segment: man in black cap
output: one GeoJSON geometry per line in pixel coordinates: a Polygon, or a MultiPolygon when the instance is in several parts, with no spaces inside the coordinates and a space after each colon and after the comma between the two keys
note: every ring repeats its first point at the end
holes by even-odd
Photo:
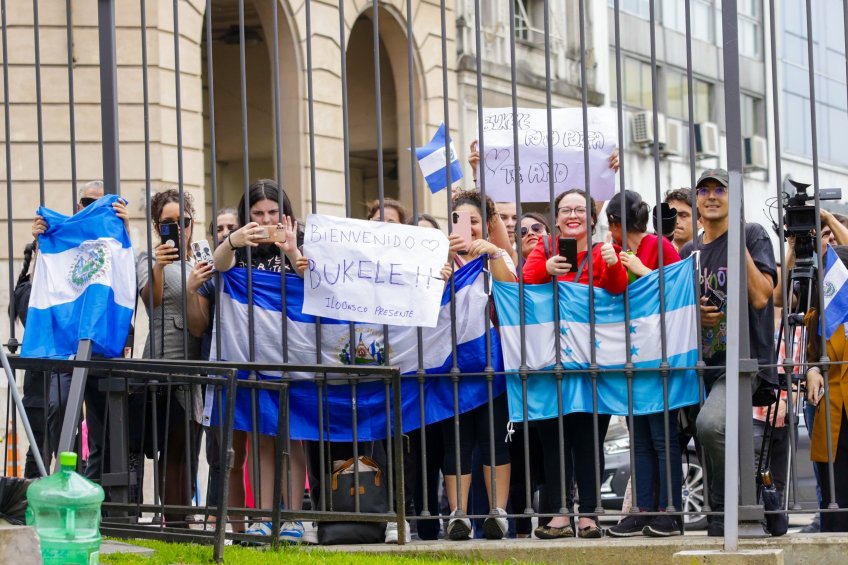
{"type": "MultiPolygon", "coordinates": [[[[724,511],[725,405],[726,394],[727,270],[738,266],[728,266],[728,172],[722,169],[711,169],[703,172],[696,185],[697,206],[704,232],[680,250],[684,258],[695,252],[699,253],[699,271],[701,294],[702,354],[708,368],[704,375],[708,395],[697,416],[696,435],[704,449],[705,465],[708,472],[710,503],[713,511],[724,511]]],[[[772,292],[777,280],[777,275],[773,249],[767,231],[759,224],[747,223],[745,227],[748,303],[748,325],[751,359],[757,359],[761,366],[775,363],[773,306],[772,292]]],[[[752,384],[752,390],[757,390],[763,380],[776,384],[777,376],[774,368],[761,368],[752,384]]],[[[724,529],[723,518],[710,515],[708,530],[709,536],[722,536],[724,529]]]]}

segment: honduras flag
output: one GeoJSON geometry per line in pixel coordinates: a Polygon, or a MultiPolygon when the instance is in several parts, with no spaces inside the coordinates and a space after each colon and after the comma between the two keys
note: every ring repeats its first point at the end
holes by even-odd
{"type": "Polygon", "coordinates": [[[453,143],[446,134],[444,122],[442,123],[432,140],[426,146],[415,149],[420,168],[433,194],[447,187],[447,173],[445,153],[445,141],[447,137],[450,149],[450,169],[451,183],[458,181],[463,177],[462,172],[453,143]]]}
{"type": "MultiPolygon", "coordinates": [[[[563,369],[581,371],[589,368],[593,347],[600,369],[623,369],[626,361],[625,332],[629,332],[631,340],[630,354],[636,369],[658,369],[661,361],[659,271],[637,279],[630,287],[630,327],[624,325],[624,295],[612,295],[601,289],[595,289],[595,342],[590,340],[589,311],[589,286],[581,284],[559,282],[560,327],[554,327],[553,288],[549,285],[525,285],[526,363],[530,370],[550,371],[556,364],[554,331],[560,333],[561,361],[563,369]]],[[[668,362],[671,368],[694,367],[698,359],[697,328],[698,323],[692,259],[687,259],[665,267],[665,318],[668,362]]],[[[523,421],[521,380],[516,373],[521,365],[518,284],[496,282],[494,288],[506,370],[513,373],[506,378],[511,421],[523,421]]],[[[527,399],[529,420],[557,417],[557,382],[552,374],[529,376],[527,399]]],[[[634,415],[642,415],[663,411],[663,380],[659,370],[636,371],[633,382],[634,415]]],[[[628,415],[627,380],[623,372],[599,373],[598,381],[598,413],[628,415]]],[[[592,412],[592,380],[589,372],[565,373],[562,382],[563,413],[592,412]]],[[[695,370],[672,370],[669,374],[669,410],[698,403],[701,392],[695,370]]]]}
{"type": "Polygon", "coordinates": [[[128,233],[112,207],[118,196],[106,195],[72,217],[66,216],[41,206],[36,213],[45,219],[49,227],[39,238],[39,247],[21,355],[25,357],[67,358],[75,354],[80,340],[88,339],[93,342],[93,354],[108,357],[122,357],[136,302],[136,283],[134,254],[128,233]]]}
{"type": "Polygon", "coordinates": [[[848,274],[848,270],[832,247],[828,245],[825,260],[825,273],[823,279],[825,310],[825,329],[828,339],[843,324],[848,320],[848,274]]]}
{"type": "MultiPolygon", "coordinates": [[[[419,353],[416,327],[389,326],[388,340],[384,340],[383,325],[356,323],[352,344],[349,322],[321,318],[321,363],[329,366],[342,364],[399,366],[403,375],[401,395],[404,432],[454,416],[454,396],[452,379],[447,376],[424,378],[423,392],[418,381],[419,353]],[[422,391],[425,399],[423,415],[420,405],[422,391]]],[[[492,365],[495,371],[503,371],[499,339],[492,326],[486,327],[484,316],[489,301],[484,289],[482,258],[466,264],[454,274],[457,345],[457,365],[462,373],[480,373],[486,369],[486,338],[490,339],[492,365]]],[[[221,352],[216,354],[217,338],[213,337],[212,358],[233,362],[249,360],[247,270],[235,268],[223,274],[220,299],[221,333],[221,352]]],[[[253,270],[255,361],[265,363],[282,363],[282,326],[281,278],[279,274],[253,270]]],[[[295,364],[316,364],[316,318],[302,313],[303,297],[303,279],[289,273],[286,277],[286,315],[289,362],[295,364]]],[[[317,440],[319,436],[319,391],[312,374],[289,373],[294,380],[289,389],[290,427],[292,439],[317,440]]],[[[372,379],[358,382],[356,389],[357,438],[364,441],[386,438],[386,384],[372,379]]],[[[450,289],[446,286],[436,327],[422,329],[423,368],[427,374],[446,375],[452,367],[450,289]]],[[[325,439],[333,441],[353,441],[351,387],[345,384],[330,384],[323,389],[325,439]]],[[[484,376],[461,377],[458,394],[459,412],[465,412],[488,402],[488,387],[484,376]]],[[[279,410],[278,391],[257,390],[258,423],[261,434],[276,435],[279,410]]],[[[246,388],[238,391],[234,428],[243,431],[252,431],[251,406],[253,394],[246,388]]],[[[493,397],[504,393],[504,380],[495,378],[493,397]]],[[[257,374],[259,380],[280,378],[281,373],[270,371],[257,374]]],[[[211,419],[215,423],[220,415],[216,407],[211,419]]],[[[240,371],[239,378],[250,378],[248,371],[240,371]]]]}

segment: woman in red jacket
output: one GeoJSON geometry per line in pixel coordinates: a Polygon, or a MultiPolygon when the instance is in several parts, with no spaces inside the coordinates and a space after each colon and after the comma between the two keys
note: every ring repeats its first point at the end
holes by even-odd
{"type": "MultiPolygon", "coordinates": [[[[565,258],[558,255],[558,237],[541,239],[527,259],[523,272],[524,282],[532,284],[548,283],[554,275],[561,281],[574,281],[587,284],[591,281],[587,254],[592,253],[592,284],[615,294],[623,293],[628,283],[627,273],[619,258],[619,247],[609,244],[590,246],[590,236],[597,220],[594,203],[581,189],[571,189],[559,195],[555,202],[557,235],[576,239],[578,253],[576,271],[572,273],[571,266],[565,258]],[[545,240],[550,243],[551,251],[546,251],[545,240]]],[[[563,417],[563,436],[565,444],[565,460],[560,462],[558,440],[558,422],[556,418],[536,422],[540,433],[547,486],[547,509],[561,508],[560,477],[561,468],[565,472],[567,486],[575,479],[580,495],[580,516],[577,523],[579,538],[598,538],[603,537],[593,510],[599,505],[596,497],[594,432],[591,413],[571,413],[563,417]]],[[[575,536],[568,516],[556,516],[546,525],[536,528],[535,535],[543,540],[575,536]]],[[[598,414],[598,440],[603,443],[611,416],[598,414]]],[[[599,465],[603,477],[604,454],[602,444],[599,448],[599,465]]]]}
{"type": "MultiPolygon", "coordinates": [[[[636,487],[637,505],[641,511],[665,511],[671,501],[676,510],[681,510],[681,489],[682,475],[681,456],[676,425],[670,425],[668,450],[666,448],[663,412],[633,417],[633,435],[636,470],[636,487]],[[666,476],[666,452],[670,459],[671,476],[666,476]],[[668,500],[668,491],[669,480],[671,484],[672,501],[668,500]]],[[[662,244],[663,265],[669,265],[680,260],[678,253],[666,238],[646,233],[650,215],[648,206],[637,192],[628,190],[615,194],[607,205],[606,211],[611,234],[614,242],[620,245],[626,240],[629,251],[623,251],[619,257],[633,279],[646,275],[660,267],[659,251],[662,244]],[[625,235],[622,226],[622,199],[627,231],[625,235]]],[[[678,517],[669,513],[651,517],[635,514],[628,514],[616,525],[607,530],[607,534],[613,537],[629,537],[639,535],[658,537],[674,536],[680,533],[678,517]]],[[[669,422],[677,423],[677,410],[669,410],[669,422]]]]}

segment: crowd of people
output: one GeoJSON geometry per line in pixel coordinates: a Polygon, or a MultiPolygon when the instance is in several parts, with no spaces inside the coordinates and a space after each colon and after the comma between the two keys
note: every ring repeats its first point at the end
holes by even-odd
{"type": "MultiPolygon", "coordinates": [[[[557,195],[553,211],[533,211],[517,216],[515,202],[494,202],[475,189],[454,191],[452,210],[467,213],[471,224],[471,241],[451,232],[449,257],[441,276],[446,280],[466,262],[484,255],[493,280],[545,285],[553,280],[591,284],[613,294],[622,294],[635,279],[697,253],[701,295],[700,315],[706,396],[703,405],[669,411],[670,428],[666,434],[663,413],[634,417],[632,433],[635,462],[635,506],[615,525],[603,531],[598,521],[597,477],[604,474],[604,440],[611,416],[599,413],[595,435],[593,413],[572,413],[559,419],[530,422],[527,447],[520,432],[509,443],[503,440],[509,421],[506,394],[460,416],[458,435],[452,418],[409,434],[404,457],[407,514],[416,516],[423,507],[421,435],[426,432],[427,507],[437,516],[440,474],[447,500],[444,532],[438,520],[416,520],[416,534],[420,539],[487,537],[587,538],[678,535],[681,531],[681,450],[692,432],[703,451],[712,511],[723,511],[727,326],[728,247],[729,177],[723,169],[704,170],[693,189],[680,188],[667,191],[664,204],[677,215],[673,230],[652,234],[650,205],[635,191],[619,191],[604,207],[578,188],[557,195]],[[525,495],[525,481],[540,493],[539,511],[548,515],[533,530],[529,518],[517,518],[511,528],[507,514],[521,514],[530,504],[525,495]],[[576,265],[559,252],[560,237],[576,240],[576,265]],[[608,241],[595,242],[593,236],[603,212],[609,227],[608,241]],[[487,514],[478,528],[466,516],[470,514],[487,514]],[[525,477],[525,447],[530,454],[529,477],[525,477]],[[490,442],[490,409],[496,441],[490,442]]],[[[213,261],[196,261],[191,244],[202,237],[195,222],[197,211],[190,195],[171,188],[155,194],[149,203],[155,239],[165,225],[176,227],[182,247],[163,241],[137,257],[138,295],[153,324],[142,353],[143,358],[210,360],[217,290],[214,275],[236,267],[302,275],[309,261],[302,253],[303,234],[288,196],[273,180],[257,180],[234,208],[221,208],[208,230],[215,243],[213,261]],[[269,241],[269,230],[285,232],[284,241],[269,241]]],[[[312,501],[321,471],[314,442],[292,442],[282,488],[274,489],[276,436],[261,434],[254,444],[249,430],[234,430],[232,467],[224,465],[216,432],[206,430],[205,446],[211,474],[206,503],[216,507],[221,472],[229,472],[229,507],[246,508],[245,465],[260,472],[251,478],[256,508],[302,510],[308,475],[312,501]]],[[[786,394],[779,395],[775,323],[781,303],[778,269],[769,232],[759,224],[745,225],[750,355],[761,364],[751,390],[756,405],[774,404],[780,418],[767,421],[760,407],[753,411],[756,426],[785,428],[786,394]]],[[[174,388],[170,403],[159,400],[155,442],[131,442],[132,470],[140,469],[143,458],[157,456],[164,505],[191,505],[202,441],[204,396],[198,384],[174,388]]],[[[833,453],[838,475],[848,466],[848,424],[843,399],[848,397],[848,377],[842,365],[816,366],[822,349],[816,330],[807,331],[810,365],[806,369],[806,397],[812,452],[826,506],[828,487],[826,432],[820,393],[827,373],[833,453]]],[[[27,372],[23,400],[45,455],[54,457],[71,375],[27,372]]],[[[104,472],[104,398],[94,378],[85,395],[89,450],[86,475],[97,480],[104,472]]],[[[266,519],[251,523],[231,513],[232,530],[295,543],[309,539],[309,524],[286,520],[278,533],[266,519]]],[[[413,218],[400,201],[386,199],[369,205],[365,219],[440,229],[439,221],[425,213],[413,218]]],[[[50,227],[38,216],[14,295],[17,313],[24,325],[38,237],[50,227]]],[[[830,242],[848,265],[846,219],[822,210],[822,254],[830,242]]],[[[845,328],[825,340],[829,360],[848,360],[845,328]]],[[[847,515],[822,513],[821,531],[848,531],[847,515]]],[[[103,184],[93,181],[80,190],[79,210],[103,195],[103,184]]],[[[723,535],[722,516],[710,515],[708,535],[723,535]]],[[[848,509],[848,487],[836,482],[836,503],[848,509]]],[[[186,525],[186,516],[168,512],[163,518],[168,525],[186,525]]],[[[777,431],[772,457],[777,461],[787,444],[777,431]]],[[[388,524],[385,541],[398,542],[398,524],[388,524]]],[[[114,213],[128,222],[127,208],[118,202],[114,213]]],[[[813,308],[808,315],[809,328],[816,328],[817,314],[813,308]]],[[[778,488],[786,488],[786,476],[777,471],[778,488]]],[[[28,456],[26,475],[35,476],[34,464],[28,456]]],[[[479,157],[473,150],[469,160],[475,172],[479,157]]],[[[795,263],[790,240],[787,269],[795,263]]],[[[609,165],[618,169],[617,152],[609,165]]],[[[277,430],[276,420],[262,424],[277,430]]]]}

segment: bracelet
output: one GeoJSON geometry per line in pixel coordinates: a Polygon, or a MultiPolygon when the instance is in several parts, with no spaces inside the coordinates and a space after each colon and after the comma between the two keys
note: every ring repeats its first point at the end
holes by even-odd
{"type": "Polygon", "coordinates": [[[232,233],[228,234],[226,239],[229,245],[234,252],[237,248],[234,245],[231,240],[231,234],[232,233]]]}
{"type": "Polygon", "coordinates": [[[496,260],[501,259],[506,255],[506,251],[505,251],[501,249],[497,252],[489,255],[489,259],[492,260],[496,260]]]}

